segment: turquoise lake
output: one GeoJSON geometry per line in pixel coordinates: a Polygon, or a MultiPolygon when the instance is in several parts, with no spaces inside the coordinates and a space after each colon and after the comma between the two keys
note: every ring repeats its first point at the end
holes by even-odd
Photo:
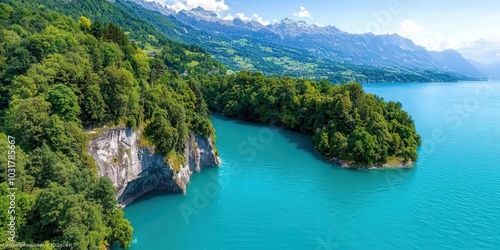
{"type": "Polygon", "coordinates": [[[193,175],[186,195],[154,193],[145,196],[125,208],[125,214],[134,227],[134,241],[130,249],[349,249],[500,249],[500,81],[483,82],[384,84],[365,84],[365,92],[377,94],[387,100],[400,101],[416,122],[417,132],[423,137],[423,144],[419,151],[419,158],[414,169],[386,170],[346,170],[325,161],[315,152],[309,136],[277,128],[234,120],[214,114],[213,123],[216,129],[217,144],[223,164],[218,168],[209,169],[193,175]]]}

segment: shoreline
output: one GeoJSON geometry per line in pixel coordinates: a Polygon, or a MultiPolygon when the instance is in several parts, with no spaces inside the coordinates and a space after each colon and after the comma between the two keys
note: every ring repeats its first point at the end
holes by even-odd
{"type": "Polygon", "coordinates": [[[413,161],[409,160],[405,162],[404,161],[392,162],[390,161],[384,164],[378,163],[371,165],[367,165],[346,160],[344,160],[334,157],[326,157],[327,161],[336,165],[338,165],[342,168],[347,169],[366,169],[370,170],[387,169],[395,169],[414,168],[413,161]]]}

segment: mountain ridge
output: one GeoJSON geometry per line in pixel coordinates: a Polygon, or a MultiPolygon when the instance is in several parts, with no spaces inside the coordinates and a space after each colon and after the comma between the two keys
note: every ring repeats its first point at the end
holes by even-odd
{"type": "MultiPolygon", "coordinates": [[[[283,75],[300,76],[319,79],[328,79],[333,82],[358,81],[362,82],[433,81],[453,81],[474,79],[468,74],[463,74],[433,57],[424,47],[417,45],[412,41],[397,34],[374,35],[370,33],[360,34],[352,34],[340,30],[334,26],[320,26],[302,21],[296,21],[286,17],[279,22],[264,25],[254,20],[248,21],[238,17],[226,20],[215,13],[205,10],[200,7],[190,10],[184,10],[176,12],[163,6],[145,3],[141,0],[129,0],[128,3],[135,3],[154,11],[161,13],[179,26],[199,32],[195,36],[186,32],[179,36],[180,41],[198,44],[207,50],[232,70],[259,70],[272,75],[283,75]]],[[[458,58],[463,65],[468,63],[462,58],[458,58]]],[[[150,15],[142,12],[138,14],[150,15]]]]}
{"type": "Polygon", "coordinates": [[[472,60],[469,60],[470,63],[480,72],[484,75],[489,77],[498,78],[500,77],[500,62],[487,63],[483,63],[472,60]]]}
{"type": "Polygon", "coordinates": [[[500,63],[500,36],[491,36],[476,40],[471,42],[465,43],[457,47],[456,50],[460,52],[465,58],[469,60],[473,60],[481,63],[482,64],[491,64],[500,63]]]}
{"type": "Polygon", "coordinates": [[[428,51],[434,59],[440,62],[447,67],[452,71],[459,72],[468,76],[475,77],[484,77],[484,74],[479,71],[475,66],[468,61],[456,50],[448,49],[440,52],[434,51],[428,51]]]}
{"type": "MultiPolygon", "coordinates": [[[[373,39],[380,39],[383,43],[375,44],[379,45],[378,49],[381,50],[380,45],[395,45],[404,51],[419,52],[426,51],[424,47],[416,45],[414,42],[397,34],[375,35],[371,33],[357,34],[352,34],[341,30],[332,25],[322,26],[318,26],[313,24],[309,24],[303,20],[297,21],[289,18],[285,18],[278,22],[272,24],[266,25],[261,24],[255,21],[246,21],[236,17],[230,22],[221,19],[213,12],[207,11],[200,7],[189,11],[184,10],[172,15],[182,22],[185,22],[193,26],[202,25],[194,23],[190,20],[186,20],[186,17],[194,17],[198,22],[203,21],[228,26],[236,26],[241,23],[238,20],[244,23],[241,27],[248,28],[248,24],[258,27],[252,31],[258,30],[262,32],[269,31],[280,36],[281,40],[290,39],[298,39],[299,45],[293,42],[285,42],[285,45],[292,45],[292,47],[297,47],[304,44],[300,42],[306,39],[311,39],[315,42],[323,42],[328,40],[328,38],[333,39],[333,43],[337,42],[348,41],[356,43],[360,40],[373,39]],[[358,38],[356,42],[353,38],[358,38]],[[321,37],[325,35],[328,37],[321,37]]],[[[431,62],[433,66],[440,64],[427,55],[419,55],[424,59],[431,62]]],[[[338,57],[334,59],[345,60],[353,56],[351,52],[347,57],[338,57]]],[[[325,55],[334,56],[340,51],[329,53],[324,49],[325,55]]],[[[348,51],[358,51],[362,48],[355,46],[348,51]]],[[[355,61],[355,63],[366,63],[367,61],[363,60],[361,61],[355,61]]],[[[360,47],[367,47],[367,43],[363,43],[360,47]]],[[[376,48],[366,48],[372,51],[376,48]]],[[[424,65],[428,67],[432,65],[424,65]]]]}

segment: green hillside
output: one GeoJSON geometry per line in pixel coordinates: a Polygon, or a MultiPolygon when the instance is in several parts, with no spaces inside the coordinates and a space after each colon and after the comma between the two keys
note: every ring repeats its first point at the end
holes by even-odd
{"type": "MultiPolygon", "coordinates": [[[[15,171],[17,178],[12,184],[16,187],[16,242],[34,243],[53,242],[72,242],[72,249],[102,249],[116,242],[125,248],[130,245],[132,234],[130,223],[123,217],[123,211],[118,208],[113,185],[108,178],[98,178],[96,165],[86,151],[88,137],[82,127],[122,124],[131,127],[145,127],[147,139],[155,145],[157,152],[174,157],[183,155],[185,143],[189,130],[213,138],[213,129],[209,119],[210,115],[197,82],[189,79],[198,75],[220,74],[225,72],[225,68],[199,47],[180,44],[161,38],[152,43],[156,56],[152,58],[127,36],[118,25],[108,22],[94,22],[83,16],[77,21],[33,2],[3,1],[0,5],[0,59],[1,103],[0,107],[2,130],[0,144],[3,152],[8,152],[11,144],[15,144],[15,171]]],[[[6,175],[2,174],[0,188],[2,195],[0,206],[0,234],[2,243],[6,243],[8,232],[7,223],[9,219],[8,183],[6,175]]],[[[152,36],[147,28],[132,24],[141,41],[152,36]]],[[[4,174],[11,165],[6,157],[1,157],[0,166],[4,174]]]]}
{"type": "MultiPolygon", "coordinates": [[[[9,243],[11,211],[15,211],[15,240],[19,243],[71,243],[71,249],[103,249],[117,243],[123,248],[130,247],[133,229],[117,205],[113,183],[106,177],[98,177],[96,164],[86,151],[90,135],[84,132],[84,127],[94,127],[122,125],[135,128],[144,128],[146,138],[159,153],[180,162],[189,131],[208,137],[214,137],[209,108],[233,117],[265,123],[275,123],[285,127],[311,134],[318,151],[326,157],[336,157],[363,164],[384,163],[394,157],[403,160],[416,160],[416,147],[421,143],[412,120],[398,103],[386,102],[377,97],[364,93],[360,85],[355,83],[334,86],[325,81],[319,82],[287,77],[267,77],[260,73],[242,72],[235,74],[226,74],[226,67],[197,45],[187,45],[169,40],[158,30],[137,16],[120,11],[119,5],[100,0],[70,1],[34,1],[0,0],[0,7],[0,149],[14,156],[0,157],[0,171],[6,173],[15,166],[16,180],[8,180],[5,174],[0,175],[0,243],[9,243]],[[9,187],[17,187],[15,209],[9,209],[9,187]]],[[[45,249],[56,249],[46,244],[45,249]]]]}

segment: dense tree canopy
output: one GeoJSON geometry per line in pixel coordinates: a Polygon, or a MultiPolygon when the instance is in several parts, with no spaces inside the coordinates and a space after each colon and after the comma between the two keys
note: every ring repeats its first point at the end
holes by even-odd
{"type": "MultiPolygon", "coordinates": [[[[202,75],[224,73],[225,67],[214,60],[198,47],[162,40],[155,42],[158,53],[152,58],[118,26],[111,22],[92,22],[91,18],[81,16],[75,20],[40,6],[56,4],[52,1],[30,1],[22,2],[13,0],[0,2],[0,108],[1,118],[0,149],[6,153],[9,147],[7,135],[14,137],[16,142],[17,200],[17,242],[35,243],[50,242],[68,242],[73,244],[72,249],[103,249],[117,242],[123,248],[130,247],[132,236],[132,227],[118,207],[112,182],[106,178],[97,176],[97,167],[87,152],[88,137],[83,130],[84,126],[94,127],[109,124],[120,124],[128,126],[145,128],[148,141],[161,153],[170,157],[177,157],[183,153],[189,131],[213,137],[214,130],[211,124],[208,107],[203,98],[198,78],[202,75]]],[[[0,228],[1,242],[7,241],[8,201],[5,175],[0,175],[0,182],[0,217],[2,224],[0,228]]],[[[6,173],[8,162],[1,156],[0,168],[6,173]]],[[[138,28],[139,39],[149,31],[138,28]]]]}
{"type": "Polygon", "coordinates": [[[312,134],[317,150],[324,155],[363,164],[386,163],[390,157],[396,157],[402,161],[413,160],[417,158],[416,150],[420,143],[420,138],[416,133],[414,123],[410,116],[402,109],[401,103],[386,102],[381,98],[364,92],[360,84],[354,83],[335,85],[325,82],[318,82],[301,79],[265,77],[262,73],[254,73],[243,71],[233,76],[205,79],[203,89],[210,107],[228,116],[265,123],[274,123],[292,129],[312,134]]]}

